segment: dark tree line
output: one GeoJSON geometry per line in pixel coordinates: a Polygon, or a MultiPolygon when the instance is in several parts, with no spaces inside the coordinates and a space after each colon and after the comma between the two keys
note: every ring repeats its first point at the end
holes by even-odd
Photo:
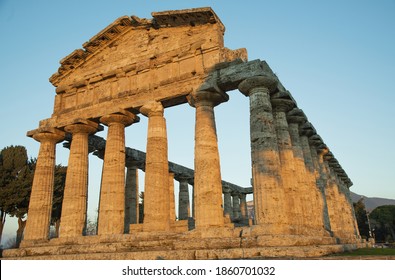
{"type": "Polygon", "coordinates": [[[362,238],[367,239],[373,237],[376,243],[388,243],[395,242],[395,205],[386,205],[380,206],[376,208],[371,212],[367,212],[362,198],[358,202],[354,203],[354,208],[358,226],[359,231],[362,238]]]}
{"type": "MultiPolygon", "coordinates": [[[[34,158],[28,158],[26,148],[22,146],[10,146],[0,150],[0,215],[1,219],[0,230],[0,243],[7,215],[18,219],[18,228],[16,236],[16,246],[18,247],[22,239],[26,221],[31,190],[33,182],[34,172],[37,160],[34,158]]],[[[58,227],[60,218],[66,172],[66,168],[58,164],[55,168],[55,180],[51,223],[58,227]]]]}
{"type": "Polygon", "coordinates": [[[375,237],[377,243],[391,243],[395,242],[395,205],[384,205],[376,208],[369,215],[375,237]]]}

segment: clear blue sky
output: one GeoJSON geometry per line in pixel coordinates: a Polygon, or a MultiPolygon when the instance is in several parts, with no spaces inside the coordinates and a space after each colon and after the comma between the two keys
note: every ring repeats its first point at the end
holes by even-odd
{"type": "MultiPolygon", "coordinates": [[[[10,145],[22,145],[26,147],[30,156],[37,157],[39,144],[25,135],[27,131],[37,128],[39,120],[51,117],[55,92],[48,79],[59,68],[59,61],[92,37],[120,16],[133,15],[143,18],[150,18],[153,11],[211,6],[226,26],[225,45],[232,49],[247,47],[250,60],[257,59],[266,60],[286,88],[290,91],[349,176],[355,185],[350,190],[363,195],[395,199],[395,149],[391,146],[395,138],[394,118],[395,90],[395,0],[367,1],[363,0],[347,1],[336,0],[330,1],[247,1],[205,1],[201,0],[187,1],[78,0],[59,1],[47,0],[24,1],[18,0],[0,0],[0,114],[1,126],[0,149],[10,145]]],[[[238,92],[230,92],[230,101],[217,107],[216,113],[222,173],[223,179],[244,186],[249,186],[251,174],[250,165],[248,99],[238,92]]],[[[168,126],[169,148],[169,160],[193,168],[194,109],[185,104],[164,111],[168,126]]],[[[93,213],[96,207],[101,166],[101,160],[90,157],[89,211],[93,213]]],[[[141,122],[127,129],[126,145],[145,151],[147,120],[141,116],[141,122]]],[[[68,151],[58,145],[58,162],[67,165],[68,151]]],[[[105,137],[105,131],[97,135],[105,137]]]]}

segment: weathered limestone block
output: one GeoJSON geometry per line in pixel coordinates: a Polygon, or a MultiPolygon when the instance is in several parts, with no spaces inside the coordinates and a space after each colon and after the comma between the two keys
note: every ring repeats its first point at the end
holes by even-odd
{"type": "Polygon", "coordinates": [[[219,92],[206,92],[201,91],[192,93],[189,97],[189,101],[190,105],[196,108],[195,137],[195,158],[194,197],[195,223],[196,229],[204,229],[211,226],[224,226],[224,221],[222,203],[222,188],[218,147],[215,121],[214,110],[215,106],[229,99],[227,94],[219,92]]]}
{"type": "Polygon", "coordinates": [[[252,175],[254,195],[255,219],[255,224],[264,226],[267,233],[275,234],[287,231],[288,218],[285,211],[284,191],[282,187],[281,176],[281,169],[278,144],[270,99],[270,91],[276,87],[277,80],[272,77],[261,76],[257,76],[252,78],[247,79],[240,83],[239,89],[244,95],[249,96],[250,104],[250,127],[251,145],[252,175]]]}
{"type": "MultiPolygon", "coordinates": [[[[34,138],[36,141],[40,142],[40,147],[36,165],[35,173],[33,182],[28,211],[29,215],[24,234],[24,240],[44,240],[49,238],[49,230],[52,207],[52,201],[54,181],[55,159],[55,145],[64,139],[65,133],[57,129],[51,128],[47,128],[45,129],[39,129],[27,132],[27,135],[34,138]]],[[[23,248],[23,241],[21,245],[23,248]]]]}
{"type": "Polygon", "coordinates": [[[148,128],[146,156],[145,173],[144,214],[144,231],[167,231],[170,227],[170,205],[169,182],[168,147],[167,140],[166,121],[163,116],[164,112],[164,108],[160,102],[152,101],[140,108],[140,112],[149,118],[148,123],[148,128]]]}
{"type": "Polygon", "coordinates": [[[88,136],[99,129],[99,125],[94,122],[80,119],[76,123],[65,127],[65,131],[72,134],[72,140],[70,148],[70,152],[67,171],[62,208],[60,231],[60,237],[73,237],[82,235],[86,225],[87,211],[88,174],[88,136]]]}
{"type": "Polygon", "coordinates": [[[124,233],[125,213],[125,133],[125,127],[139,120],[137,116],[125,110],[120,110],[120,112],[104,116],[100,118],[101,122],[108,126],[108,132],[104,158],[99,207],[98,230],[98,235],[116,234],[120,234],[124,233]]]}

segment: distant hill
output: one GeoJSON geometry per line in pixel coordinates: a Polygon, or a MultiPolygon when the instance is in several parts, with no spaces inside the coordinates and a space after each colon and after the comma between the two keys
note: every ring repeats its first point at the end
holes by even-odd
{"type": "Polygon", "coordinates": [[[368,197],[351,192],[351,197],[353,202],[357,202],[359,199],[363,198],[367,211],[370,212],[377,207],[384,205],[395,205],[395,200],[393,199],[380,198],[372,197],[368,197]]]}
{"type": "MultiPolygon", "coordinates": [[[[351,197],[353,202],[356,202],[363,197],[365,205],[366,208],[369,213],[377,207],[384,205],[395,205],[395,199],[378,198],[374,197],[368,197],[351,192],[351,197]]],[[[254,214],[253,201],[248,201],[247,204],[248,211],[249,217],[252,217],[254,214]]]]}

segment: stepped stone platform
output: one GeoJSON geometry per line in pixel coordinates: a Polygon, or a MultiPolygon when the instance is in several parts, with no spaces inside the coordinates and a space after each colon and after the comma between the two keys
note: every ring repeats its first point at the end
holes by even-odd
{"type": "Polygon", "coordinates": [[[210,229],[203,231],[194,230],[182,233],[162,232],[139,232],[131,234],[100,236],[88,236],[77,238],[55,238],[48,241],[40,241],[24,243],[23,248],[4,250],[2,259],[8,259],[65,260],[156,260],[160,259],[169,260],[198,260],[221,259],[245,259],[278,258],[292,259],[297,258],[310,258],[319,257],[356,249],[365,245],[347,244],[337,244],[337,240],[332,237],[326,237],[291,235],[258,235],[249,227],[230,229],[210,229]]]}

